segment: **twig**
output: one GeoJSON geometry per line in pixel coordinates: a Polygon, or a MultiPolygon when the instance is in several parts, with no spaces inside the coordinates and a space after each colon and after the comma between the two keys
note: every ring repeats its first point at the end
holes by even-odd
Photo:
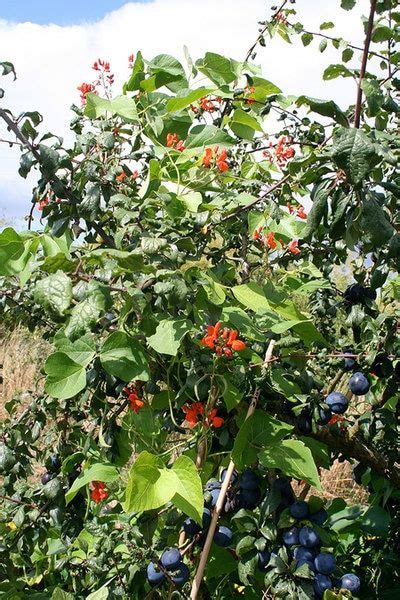
{"type": "MultiPolygon", "coordinates": [[[[234,462],[231,460],[227,469],[225,476],[212,517],[211,523],[209,527],[205,543],[201,555],[200,560],[192,586],[190,600],[196,600],[198,595],[205,568],[219,517],[223,509],[225,502],[226,493],[230,483],[235,466],[234,462]]],[[[254,412],[261,392],[259,387],[257,386],[254,392],[247,412],[246,419],[248,419],[254,412]]],[[[275,341],[271,340],[267,349],[264,361],[265,366],[271,361],[275,341]]]]}
{"type": "Polygon", "coordinates": [[[13,503],[24,506],[34,509],[38,508],[38,506],[37,504],[29,503],[15,499],[11,497],[3,495],[0,495],[0,499],[6,500],[13,503]]]}
{"type": "Polygon", "coordinates": [[[272,16],[271,18],[259,34],[255,42],[250,48],[247,53],[245,60],[246,63],[251,57],[256,47],[260,41],[263,37],[268,27],[268,25],[282,10],[285,6],[287,4],[288,0],[284,0],[280,6],[272,16]]]}
{"type": "Polygon", "coordinates": [[[374,21],[374,17],[376,6],[376,0],[371,0],[370,8],[370,12],[369,16],[363,53],[361,67],[357,90],[357,94],[355,110],[354,125],[355,129],[360,127],[361,106],[362,102],[362,82],[365,76],[368,57],[369,48],[371,40],[374,21]]]}

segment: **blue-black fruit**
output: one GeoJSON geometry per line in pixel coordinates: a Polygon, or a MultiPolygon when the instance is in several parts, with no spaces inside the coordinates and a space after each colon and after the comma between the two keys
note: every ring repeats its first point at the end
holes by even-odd
{"type": "Polygon", "coordinates": [[[351,392],[356,395],[365,395],[369,391],[370,385],[368,380],[361,372],[357,372],[352,375],[349,381],[349,387],[351,392]]]}
{"type": "Polygon", "coordinates": [[[309,510],[307,502],[301,500],[293,503],[290,507],[289,511],[291,515],[292,516],[297,519],[304,519],[308,516],[309,512],[309,510]]]}
{"type": "Polygon", "coordinates": [[[181,563],[182,557],[178,549],[176,548],[169,548],[164,551],[160,558],[161,563],[166,570],[171,571],[178,567],[179,564],[181,563]]]}
{"type": "Polygon", "coordinates": [[[259,487],[254,489],[241,489],[238,494],[239,496],[239,502],[242,508],[248,509],[252,509],[256,507],[260,501],[261,497],[261,491],[259,487]]]}
{"type": "Polygon", "coordinates": [[[316,556],[314,561],[315,569],[320,573],[327,575],[329,575],[333,573],[336,567],[336,562],[335,558],[332,554],[328,553],[321,553],[316,556]]]}
{"type": "Polygon", "coordinates": [[[344,360],[344,369],[347,370],[353,370],[355,367],[356,369],[357,364],[356,360],[352,357],[345,357],[344,360]]]}
{"type": "Polygon", "coordinates": [[[293,554],[294,558],[298,561],[303,560],[309,561],[313,561],[315,557],[315,551],[311,549],[303,547],[304,546],[299,546],[294,549],[293,554]]]}
{"type": "Polygon", "coordinates": [[[191,518],[187,518],[184,522],[183,524],[183,528],[187,536],[192,537],[197,534],[200,530],[200,526],[192,519],[191,518]]]}
{"type": "Polygon", "coordinates": [[[284,544],[288,546],[297,545],[299,542],[299,531],[297,527],[291,527],[291,528],[283,532],[282,536],[284,544]]]}
{"type": "Polygon", "coordinates": [[[332,582],[330,578],[323,574],[319,573],[317,573],[314,580],[314,590],[316,594],[317,597],[322,597],[326,589],[332,589],[332,582]]]}
{"type": "Polygon", "coordinates": [[[228,527],[219,525],[216,529],[214,535],[213,539],[216,545],[223,547],[227,547],[231,544],[233,535],[231,530],[228,527]]]}
{"type": "Polygon", "coordinates": [[[210,498],[209,507],[210,505],[212,509],[213,508],[216,506],[221,489],[220,488],[216,488],[214,489],[213,489],[208,492],[210,496],[211,500],[210,498]]]}
{"type": "Polygon", "coordinates": [[[149,582],[152,586],[156,586],[160,584],[164,581],[165,577],[164,573],[163,573],[155,563],[152,562],[148,564],[147,571],[147,578],[149,582]]]}
{"type": "Polygon", "coordinates": [[[246,469],[242,474],[240,478],[239,484],[242,489],[253,490],[259,487],[259,480],[256,474],[250,469],[246,469]]]}
{"type": "Polygon", "coordinates": [[[48,460],[49,467],[49,471],[50,470],[54,472],[58,472],[61,466],[61,462],[59,457],[57,456],[59,455],[51,455],[48,460]]]}
{"type": "Polygon", "coordinates": [[[181,586],[185,584],[189,579],[190,575],[190,573],[189,569],[187,565],[183,563],[181,563],[177,569],[171,576],[172,581],[173,581],[176,586],[181,586]]]}
{"type": "Polygon", "coordinates": [[[261,571],[265,571],[269,562],[271,555],[271,553],[267,550],[262,551],[258,552],[258,566],[261,571]]]}
{"type": "Polygon", "coordinates": [[[314,548],[320,544],[320,537],[316,530],[309,526],[305,526],[300,529],[299,536],[299,541],[301,545],[307,548],[314,548]]]}
{"type": "Polygon", "coordinates": [[[329,407],[323,408],[325,407],[319,407],[318,411],[319,417],[319,421],[318,419],[319,424],[324,425],[326,425],[330,420],[332,416],[332,412],[330,408],[329,407]]]}
{"type": "Polygon", "coordinates": [[[205,488],[206,491],[211,491],[216,489],[220,490],[221,488],[221,482],[216,480],[211,480],[206,483],[205,488]]]}
{"type": "Polygon", "coordinates": [[[323,508],[321,508],[321,509],[314,513],[309,516],[309,519],[314,523],[320,526],[324,525],[323,524],[326,520],[328,516],[327,511],[323,508]]]}
{"type": "Polygon", "coordinates": [[[309,435],[312,431],[312,417],[310,411],[307,409],[303,409],[300,414],[297,418],[297,427],[299,431],[305,435],[309,435]]]}
{"type": "Polygon", "coordinates": [[[334,391],[327,396],[325,400],[326,403],[334,414],[343,414],[347,410],[349,401],[345,395],[340,392],[334,391]]]}
{"type": "MultiPolygon", "coordinates": [[[[232,474],[230,482],[233,485],[237,482],[238,478],[238,473],[235,469],[232,474]]],[[[221,473],[220,477],[220,481],[223,482],[225,478],[227,470],[227,468],[224,468],[221,473]]]]}
{"type": "Polygon", "coordinates": [[[288,504],[290,504],[295,501],[295,496],[289,480],[285,478],[278,478],[274,480],[272,485],[273,489],[279,492],[282,498],[282,500],[286,500],[288,504]]]}
{"type": "Polygon", "coordinates": [[[204,508],[202,518],[202,528],[207,530],[210,525],[212,517],[211,512],[208,508],[204,508]]]}
{"type": "Polygon", "coordinates": [[[308,560],[304,559],[299,559],[296,563],[296,569],[297,569],[304,565],[308,565],[311,571],[315,572],[315,567],[313,561],[308,560]]]}
{"type": "Polygon", "coordinates": [[[341,577],[339,584],[342,589],[346,589],[352,592],[352,593],[356,593],[359,591],[360,587],[360,580],[357,575],[353,574],[346,574],[341,577]]]}
{"type": "Polygon", "coordinates": [[[41,483],[44,485],[48,483],[55,475],[52,473],[47,472],[43,474],[41,478],[41,483]]]}

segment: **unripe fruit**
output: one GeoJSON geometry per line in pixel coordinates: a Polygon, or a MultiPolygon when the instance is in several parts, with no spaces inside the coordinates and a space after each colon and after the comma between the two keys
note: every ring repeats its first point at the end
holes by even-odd
{"type": "Polygon", "coordinates": [[[148,564],[147,571],[147,578],[151,586],[156,586],[160,584],[164,581],[165,577],[164,573],[163,573],[155,563],[152,562],[148,564]]]}
{"type": "Polygon", "coordinates": [[[361,583],[359,577],[354,574],[344,574],[340,580],[339,584],[342,589],[346,589],[352,592],[352,593],[356,593],[359,591],[361,583]]]}
{"type": "Polygon", "coordinates": [[[343,414],[347,410],[349,401],[348,401],[347,397],[343,394],[339,392],[334,391],[327,396],[325,401],[328,406],[333,413],[338,414],[343,414]]]}
{"type": "Polygon", "coordinates": [[[182,557],[178,549],[176,548],[170,548],[165,550],[161,556],[161,563],[166,570],[171,571],[178,567],[181,561],[182,557]]]}
{"type": "Polygon", "coordinates": [[[233,535],[231,530],[228,527],[224,526],[217,526],[213,539],[216,545],[223,547],[227,547],[231,544],[233,535]]]}
{"type": "Polygon", "coordinates": [[[300,529],[299,536],[299,541],[301,545],[307,548],[314,548],[320,544],[320,539],[319,535],[316,530],[311,527],[305,526],[300,529]]]}
{"type": "Polygon", "coordinates": [[[369,391],[370,385],[368,380],[361,372],[357,372],[353,374],[349,381],[349,387],[351,392],[356,395],[365,395],[369,391]]]}
{"type": "Polygon", "coordinates": [[[326,553],[321,553],[316,556],[314,561],[315,569],[320,573],[327,575],[329,575],[333,573],[336,567],[336,562],[335,558],[332,554],[326,553]]]}
{"type": "Polygon", "coordinates": [[[308,504],[304,501],[296,501],[291,505],[289,510],[291,515],[292,516],[297,519],[303,519],[307,517],[309,513],[308,504]]]}

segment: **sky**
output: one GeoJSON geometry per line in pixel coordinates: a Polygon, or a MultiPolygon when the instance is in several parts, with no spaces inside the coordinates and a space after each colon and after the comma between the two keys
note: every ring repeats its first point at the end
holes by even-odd
{"type": "MultiPolygon", "coordinates": [[[[78,1],[74,0],[0,0],[0,59],[14,62],[18,77],[15,83],[11,77],[1,78],[0,85],[7,92],[0,105],[15,112],[37,110],[44,115],[43,132],[49,130],[64,137],[68,143],[72,138],[68,127],[71,115],[69,108],[73,102],[79,103],[78,85],[93,78],[92,63],[99,58],[109,60],[116,76],[115,93],[119,93],[123,82],[128,76],[128,56],[141,50],[148,59],[160,53],[169,53],[183,61],[185,44],[195,60],[208,51],[214,51],[238,60],[243,60],[249,47],[258,36],[258,21],[270,16],[270,3],[262,0],[153,0],[130,2],[115,0],[78,1]]],[[[338,60],[338,52],[329,46],[323,54],[318,52],[317,42],[305,48],[298,41],[290,45],[279,39],[272,39],[257,54],[256,64],[262,65],[263,76],[279,86],[286,93],[334,99],[342,108],[355,101],[354,81],[339,79],[329,82],[322,82],[322,72],[327,65],[338,60]]],[[[18,148],[0,142],[0,218],[20,228],[24,216],[29,212],[34,176],[24,180],[17,173],[19,157],[18,148]]],[[[297,0],[298,19],[311,31],[318,31],[321,21],[335,21],[336,28],[328,32],[360,44],[363,34],[358,16],[368,11],[368,0],[359,0],[356,9],[350,13],[340,9],[340,0],[297,0]]],[[[4,127],[0,126],[0,138],[11,139],[4,127]]]]}

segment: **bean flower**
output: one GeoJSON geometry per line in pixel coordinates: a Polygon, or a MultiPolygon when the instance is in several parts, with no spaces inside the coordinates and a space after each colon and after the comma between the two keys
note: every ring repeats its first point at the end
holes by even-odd
{"type": "Polygon", "coordinates": [[[200,402],[195,402],[190,405],[186,404],[182,406],[182,410],[185,414],[185,418],[183,425],[193,429],[197,424],[202,423],[202,424],[210,427],[219,428],[223,425],[224,419],[217,414],[217,409],[213,409],[206,414],[205,415],[205,410],[204,403],[200,402]]]}
{"type": "Polygon", "coordinates": [[[223,355],[229,358],[233,357],[233,352],[243,350],[246,348],[246,344],[242,340],[238,339],[238,333],[235,329],[226,328],[222,329],[222,322],[220,321],[216,323],[216,325],[207,327],[207,332],[201,340],[201,344],[207,347],[213,351],[219,356],[223,355]]]}
{"type": "Polygon", "coordinates": [[[93,481],[92,483],[91,498],[97,503],[99,503],[106,499],[109,496],[106,486],[103,482],[97,481],[93,481]]]}

